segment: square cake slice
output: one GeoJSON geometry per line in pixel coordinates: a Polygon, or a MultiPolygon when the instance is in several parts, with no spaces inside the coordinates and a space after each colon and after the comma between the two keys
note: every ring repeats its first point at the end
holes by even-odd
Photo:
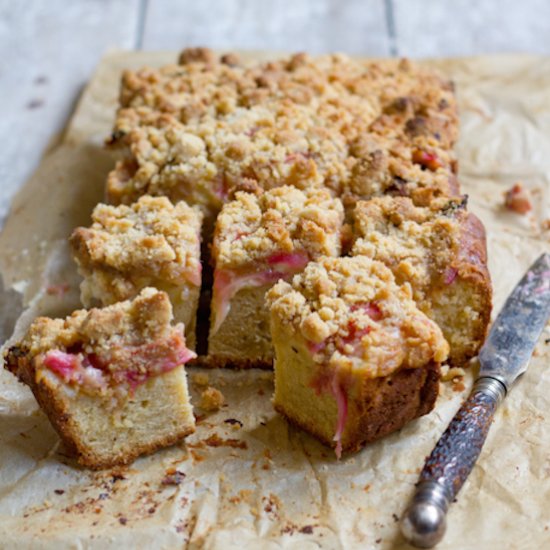
{"type": "Polygon", "coordinates": [[[341,237],[344,214],[342,204],[325,190],[301,191],[293,187],[285,186],[258,195],[239,192],[234,200],[224,206],[217,220],[212,251],[212,260],[214,264],[214,280],[211,307],[211,322],[208,347],[208,360],[216,365],[251,366],[271,366],[273,353],[269,328],[269,313],[265,305],[265,292],[280,279],[287,279],[304,269],[308,262],[321,256],[339,256],[341,248],[341,237]]]}
{"type": "Polygon", "coordinates": [[[208,156],[209,142],[173,118],[153,113],[149,124],[134,128],[126,138],[126,146],[124,155],[107,177],[106,190],[107,201],[112,204],[131,204],[145,194],[153,196],[167,196],[173,203],[184,201],[190,205],[199,207],[205,218],[206,230],[211,233],[216,215],[227,198],[227,189],[222,175],[208,156]]]}
{"type": "Polygon", "coordinates": [[[190,207],[182,200],[174,205],[165,197],[144,196],[129,206],[122,205],[117,207],[100,204],[93,211],[91,228],[78,227],[73,233],[70,241],[80,274],[84,277],[81,287],[81,299],[85,307],[108,305],[134,297],[145,287],[151,286],[166,292],[171,299],[175,319],[185,325],[188,346],[194,350],[196,338],[195,333],[197,308],[200,294],[201,282],[200,236],[202,217],[200,210],[190,207]]]}
{"type": "Polygon", "coordinates": [[[466,201],[442,199],[435,201],[428,207],[416,207],[408,197],[384,197],[358,203],[354,213],[354,242],[352,254],[366,256],[382,262],[392,270],[398,284],[410,284],[414,299],[421,310],[439,325],[450,346],[449,360],[453,365],[461,366],[476,354],[483,343],[490,320],[492,288],[487,265],[486,237],[484,227],[477,217],[466,210],[466,201]]]}
{"type": "Polygon", "coordinates": [[[311,433],[324,443],[335,448],[338,456],[344,451],[356,451],[366,443],[399,429],[410,420],[427,413],[433,408],[438,394],[439,366],[447,357],[448,345],[437,325],[417,309],[408,288],[397,286],[390,270],[381,263],[365,257],[324,258],[308,264],[303,273],[295,276],[291,283],[280,281],[266,294],[270,309],[272,337],[275,350],[275,392],[273,401],[275,408],[291,422],[311,433]]]}
{"type": "Polygon", "coordinates": [[[6,367],[31,388],[38,402],[70,452],[74,454],[82,465],[96,470],[130,462],[140,455],[173,444],[194,431],[195,424],[183,365],[196,355],[186,347],[182,324],[171,326],[172,310],[167,294],[147,287],[133,300],[118,303],[102,309],[80,310],[65,319],[38,318],[33,322],[24,338],[6,352],[6,367]]]}

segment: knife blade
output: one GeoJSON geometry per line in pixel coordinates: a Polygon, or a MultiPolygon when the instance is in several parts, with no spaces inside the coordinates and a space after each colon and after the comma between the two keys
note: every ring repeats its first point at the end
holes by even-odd
{"type": "Polygon", "coordinates": [[[469,396],[452,420],[424,465],[412,501],[402,517],[401,530],[405,538],[416,547],[431,548],[442,539],[446,528],[446,514],[450,504],[457,495],[472,469],[480,453],[496,410],[516,379],[526,370],[535,346],[550,316],[550,254],[543,254],[537,259],[511,293],[494,323],[488,337],[479,354],[480,371],[469,396]]]}
{"type": "Polygon", "coordinates": [[[497,379],[505,385],[508,390],[514,382],[526,369],[533,350],[548,319],[550,312],[550,254],[543,254],[530,268],[517,286],[513,290],[495,321],[491,331],[479,354],[480,371],[478,377],[489,377],[497,379]]]}

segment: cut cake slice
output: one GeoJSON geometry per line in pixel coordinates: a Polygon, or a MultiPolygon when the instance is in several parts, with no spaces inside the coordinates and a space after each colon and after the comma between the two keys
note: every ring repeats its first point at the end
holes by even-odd
{"type": "Polygon", "coordinates": [[[95,469],[105,468],[130,462],[140,455],[173,444],[194,431],[195,423],[187,388],[186,376],[183,365],[196,355],[186,347],[182,325],[171,326],[172,311],[167,294],[147,287],[134,300],[121,302],[103,309],[80,310],[65,319],[38,318],[33,322],[24,338],[6,352],[6,367],[31,388],[38,402],[70,452],[74,454],[82,465],[95,469]]]}
{"type": "Polygon", "coordinates": [[[407,288],[397,286],[390,270],[381,263],[365,257],[323,258],[307,265],[303,273],[295,276],[291,283],[280,281],[266,295],[270,308],[273,343],[275,350],[275,391],[273,401],[276,410],[293,423],[309,432],[325,444],[335,447],[338,456],[344,451],[356,451],[366,443],[399,429],[409,421],[431,411],[438,395],[439,364],[447,358],[448,345],[437,325],[417,309],[407,288]]]}
{"type": "Polygon", "coordinates": [[[301,191],[293,187],[285,186],[258,195],[238,192],[235,200],[226,204],[218,217],[212,250],[212,259],[215,268],[211,312],[211,322],[208,349],[208,361],[216,365],[251,366],[271,366],[273,354],[269,329],[269,314],[264,301],[265,292],[280,279],[287,279],[304,268],[308,262],[321,256],[339,256],[341,249],[341,239],[344,214],[342,204],[325,190],[301,191]]]}
{"type": "Polygon", "coordinates": [[[201,285],[201,260],[200,256],[202,215],[199,209],[190,207],[181,201],[174,205],[165,197],[144,196],[129,206],[122,205],[117,207],[101,204],[97,205],[92,215],[92,224],[90,228],[79,227],[73,232],[70,241],[80,274],[84,277],[81,287],[81,299],[84,306],[107,305],[136,296],[144,287],[151,286],[166,291],[171,300],[175,319],[185,325],[188,345],[193,350],[195,346],[196,317],[201,285]]]}

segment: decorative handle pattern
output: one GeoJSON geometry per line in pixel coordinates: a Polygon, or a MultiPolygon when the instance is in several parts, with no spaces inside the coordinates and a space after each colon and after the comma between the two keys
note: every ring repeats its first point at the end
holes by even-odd
{"type": "Polygon", "coordinates": [[[449,505],[454,499],[470,473],[480,453],[496,410],[506,393],[506,387],[499,381],[492,378],[480,378],[476,382],[470,395],[454,417],[427,460],[421,473],[419,483],[412,501],[403,518],[402,529],[404,536],[415,546],[429,548],[441,540],[445,531],[445,516],[449,505]]]}

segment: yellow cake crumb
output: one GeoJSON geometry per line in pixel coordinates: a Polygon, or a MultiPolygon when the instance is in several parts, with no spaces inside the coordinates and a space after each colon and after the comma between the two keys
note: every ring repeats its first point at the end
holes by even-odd
{"type": "Polygon", "coordinates": [[[224,404],[225,400],[224,396],[220,390],[210,386],[201,393],[201,397],[200,406],[203,410],[210,412],[214,412],[219,410],[224,404]]]}

